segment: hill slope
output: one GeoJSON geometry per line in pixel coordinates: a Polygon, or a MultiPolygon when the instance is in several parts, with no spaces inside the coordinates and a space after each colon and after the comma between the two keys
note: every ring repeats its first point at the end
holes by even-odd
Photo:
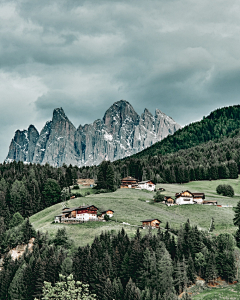
{"type": "MultiPolygon", "coordinates": [[[[195,205],[191,205],[168,207],[163,204],[153,204],[145,201],[150,201],[153,197],[153,193],[138,190],[124,189],[120,189],[113,193],[90,195],[84,198],[77,198],[69,201],[69,206],[72,207],[84,204],[93,204],[100,208],[105,209],[111,208],[115,211],[114,220],[118,222],[111,221],[106,223],[100,222],[94,222],[74,225],[56,224],[52,224],[55,215],[61,212],[61,204],[57,204],[46,209],[32,216],[30,220],[36,230],[47,231],[52,236],[57,232],[58,228],[66,227],[67,232],[70,237],[75,240],[77,246],[82,246],[92,242],[95,236],[106,230],[113,230],[118,231],[123,226],[130,235],[134,234],[137,227],[133,227],[121,224],[119,222],[125,222],[134,225],[141,225],[141,220],[148,218],[159,218],[162,222],[161,227],[165,227],[167,220],[173,228],[177,228],[189,218],[191,225],[195,224],[204,230],[208,230],[212,216],[215,220],[215,233],[231,232],[232,233],[236,231],[232,221],[234,216],[234,212],[232,208],[222,208],[213,206],[195,205]]],[[[238,184],[238,179],[226,180],[191,182],[183,185],[175,184],[165,184],[160,186],[166,188],[165,195],[172,196],[177,192],[188,189],[193,192],[204,192],[206,195],[206,199],[212,200],[216,199],[219,204],[231,205],[235,206],[240,199],[240,187],[238,184]],[[216,194],[216,186],[222,183],[228,183],[232,185],[235,190],[236,196],[233,198],[224,197],[216,194]]]]}
{"type": "Polygon", "coordinates": [[[218,139],[221,137],[230,135],[233,131],[240,128],[240,104],[235,106],[225,107],[214,111],[208,116],[203,118],[202,120],[198,122],[192,123],[179,130],[172,135],[167,137],[163,140],[146,149],[135,155],[135,157],[140,158],[147,156],[151,156],[159,154],[163,155],[175,152],[181,149],[187,149],[193,147],[211,140],[218,139]]]}

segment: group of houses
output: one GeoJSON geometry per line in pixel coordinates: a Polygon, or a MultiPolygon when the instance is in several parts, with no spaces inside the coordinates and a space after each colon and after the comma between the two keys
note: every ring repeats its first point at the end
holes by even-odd
{"type": "Polygon", "coordinates": [[[214,205],[217,205],[217,201],[215,201],[205,200],[205,194],[203,193],[193,193],[187,190],[185,191],[180,192],[182,193],[176,193],[175,195],[175,199],[172,198],[174,197],[165,197],[164,202],[166,204],[169,206],[175,205],[194,204],[214,205]]]}
{"type": "Polygon", "coordinates": [[[62,211],[62,213],[56,216],[55,217],[55,223],[72,223],[77,222],[81,223],[82,222],[104,220],[104,215],[106,214],[111,218],[113,215],[114,211],[110,209],[106,210],[107,211],[102,211],[100,215],[97,214],[98,209],[96,206],[92,205],[83,205],[77,207],[71,208],[65,207],[62,211]]]}
{"type": "Polygon", "coordinates": [[[121,184],[120,188],[125,188],[138,189],[142,189],[150,191],[154,191],[156,187],[156,186],[151,180],[139,181],[135,178],[131,176],[127,176],[121,180],[121,184]]]}
{"type": "MultiPolygon", "coordinates": [[[[55,223],[81,223],[91,221],[99,221],[104,220],[104,217],[106,213],[110,218],[113,217],[114,211],[110,209],[101,212],[101,214],[97,214],[98,208],[94,205],[84,205],[82,206],[71,208],[65,207],[62,211],[62,213],[56,216],[55,217],[55,223]]],[[[148,219],[141,221],[142,223],[142,228],[150,227],[155,228],[159,228],[159,226],[161,222],[159,219],[148,219]]]]}

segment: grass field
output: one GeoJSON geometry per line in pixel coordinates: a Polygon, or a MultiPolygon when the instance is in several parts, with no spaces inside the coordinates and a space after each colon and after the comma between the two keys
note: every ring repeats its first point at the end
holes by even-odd
{"type": "MultiPolygon", "coordinates": [[[[110,230],[117,231],[124,227],[130,236],[134,235],[137,227],[133,227],[121,224],[118,222],[125,222],[134,225],[141,225],[141,220],[149,218],[159,218],[162,222],[161,227],[164,227],[167,221],[169,222],[171,227],[177,228],[189,219],[191,224],[195,225],[204,230],[208,230],[212,216],[215,221],[215,229],[213,234],[228,232],[232,233],[236,231],[236,227],[233,226],[232,220],[234,216],[234,212],[232,208],[222,208],[214,206],[194,205],[187,205],[168,207],[166,205],[158,203],[153,204],[151,201],[155,193],[151,192],[131,189],[119,189],[115,192],[102,194],[91,194],[85,197],[76,198],[68,201],[69,207],[79,206],[85,204],[92,204],[103,210],[110,209],[115,211],[113,220],[107,223],[101,222],[95,222],[71,225],[61,224],[52,224],[55,215],[58,215],[61,211],[62,207],[61,203],[48,208],[32,216],[30,220],[36,230],[47,231],[51,237],[56,233],[58,228],[65,227],[69,236],[74,239],[77,246],[82,246],[92,242],[95,236],[106,230],[110,230]]],[[[156,187],[162,186],[166,191],[162,193],[167,196],[174,196],[176,192],[180,192],[186,190],[193,192],[204,192],[207,200],[217,200],[218,204],[231,205],[235,206],[240,199],[240,187],[238,179],[225,179],[227,180],[207,181],[198,181],[185,184],[161,184],[156,187]],[[220,184],[232,184],[236,194],[234,198],[230,198],[217,195],[216,188],[220,184]]]]}
{"type": "Polygon", "coordinates": [[[235,284],[237,285],[231,285],[227,287],[222,287],[209,289],[200,293],[199,295],[193,296],[193,300],[227,300],[225,299],[232,300],[239,300],[240,298],[240,284],[235,284]]]}

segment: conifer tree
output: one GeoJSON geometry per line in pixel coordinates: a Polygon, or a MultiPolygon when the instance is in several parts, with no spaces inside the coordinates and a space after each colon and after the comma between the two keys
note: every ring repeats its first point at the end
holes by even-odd
{"type": "Polygon", "coordinates": [[[61,201],[61,190],[59,185],[57,181],[53,179],[50,178],[49,177],[44,185],[43,193],[42,191],[45,207],[47,207],[57,203],[61,201]]]}
{"type": "Polygon", "coordinates": [[[26,288],[24,284],[24,270],[26,267],[26,265],[24,261],[21,266],[20,266],[15,274],[13,279],[10,285],[8,290],[8,294],[10,297],[10,299],[17,299],[22,300],[26,299],[25,296],[25,290],[26,288]]]}
{"type": "Polygon", "coordinates": [[[118,277],[117,279],[115,278],[114,278],[112,286],[113,298],[114,299],[123,299],[123,289],[121,281],[118,277]]]}
{"type": "Polygon", "coordinates": [[[129,264],[129,256],[127,252],[126,252],[123,259],[121,266],[121,270],[120,277],[124,287],[125,285],[126,287],[127,282],[128,282],[130,277],[129,264]]]}
{"type": "Polygon", "coordinates": [[[29,219],[28,217],[24,222],[22,226],[23,236],[23,242],[27,244],[31,238],[35,237],[36,236],[36,232],[32,225],[30,224],[29,219]]]}
{"type": "Polygon", "coordinates": [[[72,268],[73,262],[71,258],[70,257],[66,257],[63,262],[61,266],[61,274],[65,276],[69,276],[72,272],[72,268]]]}
{"type": "Polygon", "coordinates": [[[215,255],[214,253],[210,253],[209,255],[208,262],[206,268],[205,278],[207,282],[214,281],[217,277],[217,271],[216,264],[215,255]]]}
{"type": "Polygon", "coordinates": [[[235,209],[235,215],[233,219],[233,224],[239,228],[240,228],[240,200],[237,204],[236,208],[235,209]]]}
{"type": "Polygon", "coordinates": [[[235,234],[236,244],[239,249],[240,247],[240,227],[239,227],[236,232],[235,234]]]}
{"type": "Polygon", "coordinates": [[[196,273],[193,260],[191,256],[191,254],[188,259],[187,268],[187,272],[188,282],[191,282],[189,283],[194,284],[196,281],[196,273]]]}
{"type": "Polygon", "coordinates": [[[141,300],[141,294],[140,290],[136,287],[135,283],[133,282],[131,278],[130,278],[129,282],[127,284],[125,291],[123,300],[141,300]]]}
{"type": "Polygon", "coordinates": [[[38,258],[37,258],[34,264],[32,275],[32,280],[31,284],[33,288],[33,296],[39,299],[42,293],[42,288],[44,283],[45,275],[44,264],[41,259],[40,257],[38,258]]]}
{"type": "Polygon", "coordinates": [[[106,181],[107,189],[111,190],[109,191],[114,191],[115,189],[115,184],[114,171],[113,166],[114,165],[110,164],[109,165],[106,172],[106,181]]]}
{"type": "Polygon", "coordinates": [[[108,277],[107,279],[104,286],[103,295],[102,299],[105,300],[110,300],[115,299],[114,296],[113,292],[113,288],[111,280],[108,277]]]}
{"type": "Polygon", "coordinates": [[[152,300],[150,290],[151,289],[147,288],[146,289],[142,291],[141,300],[152,300]]]}
{"type": "Polygon", "coordinates": [[[1,191],[0,192],[0,217],[3,217],[4,218],[4,222],[7,227],[8,227],[10,219],[10,214],[9,209],[6,203],[5,198],[5,193],[1,191]]]}
{"type": "Polygon", "coordinates": [[[139,272],[138,285],[142,291],[143,290],[146,289],[146,288],[151,286],[151,276],[153,276],[152,269],[152,265],[154,265],[156,266],[156,260],[155,258],[153,264],[152,264],[152,260],[153,258],[149,249],[147,248],[144,252],[143,256],[143,260],[139,272]]]}
{"type": "Polygon", "coordinates": [[[135,283],[138,277],[139,267],[139,261],[143,260],[142,259],[142,253],[140,245],[140,240],[135,238],[134,241],[129,257],[129,276],[129,278],[130,276],[135,283]]]}
{"type": "Polygon", "coordinates": [[[173,270],[172,261],[170,256],[167,250],[165,249],[164,253],[160,261],[158,261],[158,266],[157,266],[159,274],[158,276],[159,284],[159,291],[161,294],[162,295],[166,293],[168,294],[172,292],[173,288],[173,270]]]}

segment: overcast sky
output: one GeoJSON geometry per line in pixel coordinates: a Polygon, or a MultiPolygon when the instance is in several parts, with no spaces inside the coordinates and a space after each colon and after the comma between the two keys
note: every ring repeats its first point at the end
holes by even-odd
{"type": "Polygon", "coordinates": [[[214,109],[239,103],[240,87],[240,1],[213,0],[190,1],[158,0],[115,1],[91,0],[40,0],[0,0],[0,132],[0,162],[6,158],[10,142],[14,135],[15,130],[26,128],[33,123],[40,132],[47,120],[51,120],[53,108],[62,107],[69,118],[76,127],[103,117],[105,111],[116,101],[124,99],[130,102],[139,115],[146,107],[154,114],[157,107],[181,125],[199,120],[214,109]]]}

